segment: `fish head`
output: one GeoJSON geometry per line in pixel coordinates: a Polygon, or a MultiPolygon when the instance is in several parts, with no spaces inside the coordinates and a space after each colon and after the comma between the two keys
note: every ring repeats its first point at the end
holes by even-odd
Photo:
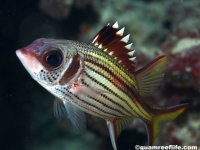
{"type": "Polygon", "coordinates": [[[20,60],[23,65],[32,77],[32,78],[45,87],[47,87],[53,85],[61,85],[66,84],[73,80],[73,79],[77,74],[77,72],[80,72],[81,64],[80,58],[77,54],[77,49],[73,46],[72,41],[62,40],[46,39],[42,38],[34,41],[34,42],[27,46],[16,51],[16,54],[20,60]]]}

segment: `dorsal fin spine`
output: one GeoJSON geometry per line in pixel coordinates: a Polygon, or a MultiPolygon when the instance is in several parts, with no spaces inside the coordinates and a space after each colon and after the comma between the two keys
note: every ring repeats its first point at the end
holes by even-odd
{"type": "Polygon", "coordinates": [[[127,45],[124,47],[130,50],[133,43],[131,43],[127,45]]]}
{"type": "Polygon", "coordinates": [[[129,56],[133,56],[135,51],[134,49],[133,51],[131,51],[127,53],[129,56]]]}
{"type": "Polygon", "coordinates": [[[128,35],[122,38],[121,41],[126,42],[124,43],[128,43],[130,35],[129,33],[128,35]]]}
{"type": "Polygon", "coordinates": [[[99,34],[97,35],[96,36],[92,42],[93,44],[99,36],[99,34]]]}
{"type": "Polygon", "coordinates": [[[116,33],[117,35],[122,36],[123,36],[123,35],[125,28],[124,26],[122,29],[121,29],[117,32],[116,33]]]}
{"type": "Polygon", "coordinates": [[[112,50],[109,54],[109,55],[113,55],[113,51],[112,50]]]}
{"type": "Polygon", "coordinates": [[[118,29],[119,27],[118,22],[114,22],[116,23],[112,25],[113,28],[118,29]]]}
{"type": "Polygon", "coordinates": [[[137,58],[135,57],[130,58],[129,60],[133,61],[137,58]]]}
{"type": "Polygon", "coordinates": [[[101,44],[97,47],[101,49],[102,48],[102,44],[101,44]]]}

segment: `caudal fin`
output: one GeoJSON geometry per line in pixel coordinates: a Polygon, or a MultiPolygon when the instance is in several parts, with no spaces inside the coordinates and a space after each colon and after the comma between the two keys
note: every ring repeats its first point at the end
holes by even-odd
{"type": "Polygon", "coordinates": [[[148,143],[149,145],[153,145],[154,142],[159,133],[160,129],[163,125],[164,124],[171,121],[181,114],[190,104],[186,103],[188,104],[183,104],[171,107],[161,108],[153,108],[153,110],[155,113],[156,114],[152,121],[150,122],[145,121],[146,127],[148,131],[148,143]]]}

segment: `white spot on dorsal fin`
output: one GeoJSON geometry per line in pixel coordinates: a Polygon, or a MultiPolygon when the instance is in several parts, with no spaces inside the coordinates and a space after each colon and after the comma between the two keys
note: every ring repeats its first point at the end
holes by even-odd
{"type": "Polygon", "coordinates": [[[134,49],[133,51],[131,51],[127,53],[129,56],[133,56],[133,55],[135,51],[134,49]]]}
{"type": "Polygon", "coordinates": [[[131,43],[127,45],[124,47],[130,50],[133,43],[131,43]]]}
{"type": "Polygon", "coordinates": [[[101,49],[102,48],[102,44],[101,44],[97,47],[101,49]]]}
{"type": "Polygon", "coordinates": [[[130,58],[129,60],[133,61],[137,58],[135,57],[130,58]]]}
{"type": "Polygon", "coordinates": [[[118,35],[122,36],[124,32],[125,27],[124,27],[117,32],[115,33],[118,35]]]}
{"type": "Polygon", "coordinates": [[[113,55],[113,51],[112,50],[109,54],[109,55],[113,55]]]}
{"type": "Polygon", "coordinates": [[[125,42],[126,44],[128,42],[130,35],[129,33],[128,35],[122,38],[121,41],[125,42]]]}
{"type": "Polygon", "coordinates": [[[111,24],[109,23],[106,25],[109,26],[111,24]]]}
{"type": "Polygon", "coordinates": [[[96,41],[99,36],[99,34],[97,35],[96,36],[92,42],[93,43],[96,41]]]}
{"type": "Polygon", "coordinates": [[[114,28],[118,29],[119,28],[118,23],[119,22],[115,22],[112,26],[114,28]]]}

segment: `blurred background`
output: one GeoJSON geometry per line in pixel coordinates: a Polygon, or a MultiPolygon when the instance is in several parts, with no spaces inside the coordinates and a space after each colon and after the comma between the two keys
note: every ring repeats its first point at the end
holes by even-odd
{"type": "MultiPolygon", "coordinates": [[[[1,0],[0,3],[0,113],[0,150],[86,150],[90,149],[95,150],[112,150],[112,147],[105,121],[98,118],[87,115],[87,122],[88,132],[84,135],[77,132],[71,125],[69,120],[62,122],[57,121],[53,114],[53,103],[54,97],[50,94],[33,80],[15,55],[16,50],[29,44],[37,38],[51,38],[76,40],[89,43],[95,34],[104,26],[108,23],[114,23],[118,21],[120,27],[125,27],[125,34],[131,34],[130,41],[133,42],[133,47],[136,51],[137,61],[137,67],[139,68],[145,65],[157,56],[163,54],[168,55],[168,65],[164,79],[160,87],[145,99],[151,106],[171,106],[183,103],[190,102],[191,106],[180,116],[177,119],[163,127],[160,135],[156,140],[155,145],[161,145],[200,146],[200,38],[200,1],[196,0],[124,0],[122,1],[110,0],[6,0],[1,0]]],[[[147,145],[147,138],[145,126],[140,120],[135,119],[133,123],[123,131],[119,137],[117,145],[118,150],[133,150],[136,145],[147,145]]]]}

